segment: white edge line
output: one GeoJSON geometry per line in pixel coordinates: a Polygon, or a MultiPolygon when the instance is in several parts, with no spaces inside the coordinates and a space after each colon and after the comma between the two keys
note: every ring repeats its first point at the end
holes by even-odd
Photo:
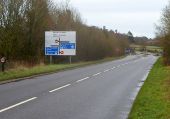
{"type": "Polygon", "coordinates": [[[92,76],[96,76],[102,73],[100,72],[95,74],[92,76]]]}
{"type": "Polygon", "coordinates": [[[70,86],[72,84],[68,84],[66,85],[65,85],[56,89],[49,91],[51,93],[57,91],[66,87],[70,86]]]}
{"type": "Polygon", "coordinates": [[[37,97],[34,97],[29,99],[16,104],[8,107],[0,110],[0,114],[1,113],[5,111],[9,110],[15,107],[19,106],[23,104],[31,101],[37,99],[37,97]]]}
{"type": "Polygon", "coordinates": [[[77,82],[78,83],[90,78],[91,77],[87,77],[82,79],[81,79],[75,82],[77,82]]]}
{"type": "Polygon", "coordinates": [[[150,71],[148,71],[144,76],[141,81],[146,81],[146,80],[149,75],[150,71]]]}

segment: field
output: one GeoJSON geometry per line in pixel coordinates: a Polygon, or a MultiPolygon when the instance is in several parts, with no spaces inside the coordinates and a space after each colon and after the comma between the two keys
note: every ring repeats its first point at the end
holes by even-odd
{"type": "MultiPolygon", "coordinates": [[[[155,52],[155,51],[158,52],[162,52],[162,48],[157,46],[146,46],[146,50],[148,51],[155,52]]],[[[131,45],[131,47],[136,49],[137,50],[142,50],[140,49],[144,48],[144,46],[138,45],[131,45]]]]}

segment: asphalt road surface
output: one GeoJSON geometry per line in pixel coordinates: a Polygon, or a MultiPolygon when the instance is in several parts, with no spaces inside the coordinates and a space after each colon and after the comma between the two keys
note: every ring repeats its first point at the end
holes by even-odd
{"type": "Polygon", "coordinates": [[[149,71],[155,62],[157,58],[151,55],[147,56],[141,56],[137,55],[135,56],[129,56],[123,59],[95,65],[88,66],[81,68],[76,69],[52,74],[33,78],[17,82],[0,85],[0,119],[126,119],[131,108],[132,104],[139,89],[142,85],[143,80],[145,79],[149,71]]]}

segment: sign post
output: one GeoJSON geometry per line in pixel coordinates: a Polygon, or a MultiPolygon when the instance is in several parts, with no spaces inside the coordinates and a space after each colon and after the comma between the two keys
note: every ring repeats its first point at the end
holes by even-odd
{"type": "Polygon", "coordinates": [[[53,58],[51,54],[50,56],[50,64],[54,63],[53,62],[53,58]]]}
{"type": "Polygon", "coordinates": [[[71,56],[75,56],[76,54],[76,32],[74,31],[46,31],[45,34],[45,55],[50,56],[50,62],[52,62],[52,58],[51,57],[54,56],[70,56],[70,64],[71,62],[71,56]]]}
{"type": "Polygon", "coordinates": [[[72,62],[72,56],[69,56],[69,61],[71,65],[72,62]]]}

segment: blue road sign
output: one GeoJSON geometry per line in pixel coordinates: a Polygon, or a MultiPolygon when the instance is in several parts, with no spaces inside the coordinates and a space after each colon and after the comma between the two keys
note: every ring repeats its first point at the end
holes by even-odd
{"type": "Polygon", "coordinates": [[[47,47],[45,48],[46,52],[45,50],[46,54],[47,55],[55,55],[59,54],[59,48],[57,47],[47,47]]]}
{"type": "Polygon", "coordinates": [[[61,43],[60,45],[60,49],[76,49],[76,44],[74,43],[61,43]]]}

